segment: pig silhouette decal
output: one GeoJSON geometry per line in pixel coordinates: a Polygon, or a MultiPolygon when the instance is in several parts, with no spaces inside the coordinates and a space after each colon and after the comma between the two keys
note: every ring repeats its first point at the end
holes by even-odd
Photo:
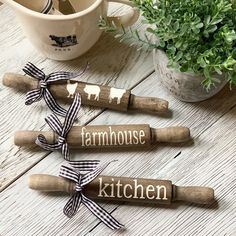
{"type": "Polygon", "coordinates": [[[76,36],[77,35],[64,36],[66,37],[62,36],[49,35],[50,39],[56,42],[52,44],[52,46],[59,47],[64,48],[62,47],[67,47],[72,46],[78,44],[78,42],[76,36]]]}

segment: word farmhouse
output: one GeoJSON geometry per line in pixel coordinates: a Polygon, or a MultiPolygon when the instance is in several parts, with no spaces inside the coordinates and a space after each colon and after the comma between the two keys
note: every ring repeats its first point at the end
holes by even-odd
{"type": "Polygon", "coordinates": [[[86,127],[82,127],[81,130],[81,144],[83,147],[100,146],[126,146],[143,145],[148,144],[147,139],[147,135],[145,131],[146,130],[141,129],[133,130],[134,129],[129,130],[124,128],[119,130],[116,128],[113,129],[110,125],[105,129],[99,129],[95,131],[94,129],[92,130],[86,127]]]}

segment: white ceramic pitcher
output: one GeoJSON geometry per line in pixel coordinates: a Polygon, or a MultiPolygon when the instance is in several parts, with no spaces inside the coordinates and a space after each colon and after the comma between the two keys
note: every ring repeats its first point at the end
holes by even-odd
{"type": "Polygon", "coordinates": [[[102,32],[98,26],[99,21],[101,17],[107,17],[108,5],[109,2],[116,2],[131,6],[131,9],[124,15],[116,17],[108,17],[108,19],[113,20],[116,24],[120,24],[126,27],[136,22],[139,16],[139,12],[130,1],[126,0],[70,0],[70,1],[77,13],[66,15],[53,15],[40,13],[45,8],[49,1],[37,0],[32,1],[26,0],[19,0],[15,1],[11,0],[0,0],[4,3],[8,4],[13,8],[26,35],[34,46],[47,57],[56,60],[71,60],[81,55],[90,49],[98,40],[102,32]]]}

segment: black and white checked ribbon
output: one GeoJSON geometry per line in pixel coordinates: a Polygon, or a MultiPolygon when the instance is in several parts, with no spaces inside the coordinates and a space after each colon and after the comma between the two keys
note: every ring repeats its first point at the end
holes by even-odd
{"type": "Polygon", "coordinates": [[[69,160],[70,158],[69,148],[66,139],[68,133],[72,127],[75,120],[76,120],[79,109],[80,109],[81,101],[80,95],[77,93],[74,98],[73,102],[69,108],[66,114],[64,123],[63,125],[55,114],[48,116],[45,120],[54,132],[58,135],[57,142],[53,144],[49,144],[46,139],[44,135],[40,134],[37,138],[35,143],[46,150],[53,151],[59,149],[61,149],[62,154],[66,160],[69,160]]]}
{"type": "Polygon", "coordinates": [[[83,194],[83,188],[97,177],[111,162],[106,163],[102,165],[98,165],[100,161],[96,160],[90,161],[82,161],[68,162],[69,166],[61,165],[59,177],[60,176],[75,182],[76,183],[75,188],[75,192],[69,200],[65,206],[63,211],[66,216],[71,217],[75,215],[79,208],[81,203],[85,205],[92,213],[111,229],[119,229],[125,227],[121,224],[109,213],[95,202],[88,198],[83,194]],[[87,171],[87,174],[81,174],[81,171],[87,171]]]}
{"type": "Polygon", "coordinates": [[[27,105],[31,105],[31,104],[40,100],[41,100],[43,97],[48,107],[57,115],[65,117],[66,115],[66,110],[59,105],[51,93],[48,88],[48,84],[54,82],[58,81],[67,80],[77,77],[83,74],[87,68],[87,65],[85,68],[82,72],[78,73],[64,72],[65,71],[54,72],[48,75],[44,75],[46,74],[29,61],[23,69],[24,72],[28,75],[38,80],[39,80],[39,88],[34,89],[30,91],[26,94],[26,99],[25,104],[27,105]]]}

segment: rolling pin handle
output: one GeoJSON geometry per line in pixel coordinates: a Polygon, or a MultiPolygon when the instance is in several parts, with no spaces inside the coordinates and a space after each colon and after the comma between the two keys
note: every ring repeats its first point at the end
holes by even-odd
{"type": "Polygon", "coordinates": [[[64,178],[50,175],[42,174],[36,174],[29,176],[28,183],[29,188],[36,190],[44,191],[48,191],[55,192],[55,191],[62,192],[73,193],[75,189],[75,183],[72,181],[65,179],[64,178]]]}
{"type": "Polygon", "coordinates": [[[16,131],[14,137],[14,144],[18,146],[25,146],[34,145],[37,138],[39,134],[43,134],[48,142],[49,143],[53,143],[55,139],[55,136],[53,131],[42,131],[44,132],[38,131],[16,131]]]}
{"type": "Polygon", "coordinates": [[[179,143],[188,141],[191,139],[190,132],[189,128],[185,127],[178,126],[176,127],[159,128],[157,129],[151,128],[152,134],[152,143],[161,142],[179,143]]]}
{"type": "Polygon", "coordinates": [[[128,107],[129,109],[136,110],[153,113],[164,113],[168,111],[168,101],[159,98],[153,97],[146,97],[136,96],[132,94],[131,93],[130,100],[128,107]]]}
{"type": "Polygon", "coordinates": [[[18,74],[12,73],[5,73],[2,80],[3,85],[9,87],[16,89],[19,91],[23,92],[27,92],[38,87],[38,82],[37,80],[30,77],[18,74]]]}
{"type": "Polygon", "coordinates": [[[214,200],[214,191],[212,188],[206,187],[195,186],[187,187],[182,187],[173,185],[173,201],[185,201],[194,203],[199,204],[209,204],[213,202],[214,200]]]}

